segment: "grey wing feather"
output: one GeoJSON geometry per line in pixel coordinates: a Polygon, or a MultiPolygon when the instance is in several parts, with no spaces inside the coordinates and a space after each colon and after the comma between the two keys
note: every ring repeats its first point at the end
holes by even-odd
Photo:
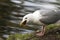
{"type": "Polygon", "coordinates": [[[42,12],[41,10],[42,19],[41,17],[40,21],[46,24],[50,24],[54,23],[60,19],[60,13],[58,12],[53,11],[55,10],[43,10],[42,12]]]}

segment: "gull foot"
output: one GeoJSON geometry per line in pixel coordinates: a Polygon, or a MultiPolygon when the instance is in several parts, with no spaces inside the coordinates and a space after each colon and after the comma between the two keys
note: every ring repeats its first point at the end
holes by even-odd
{"type": "Polygon", "coordinates": [[[44,36],[44,32],[40,32],[35,34],[38,36],[44,36]]]}

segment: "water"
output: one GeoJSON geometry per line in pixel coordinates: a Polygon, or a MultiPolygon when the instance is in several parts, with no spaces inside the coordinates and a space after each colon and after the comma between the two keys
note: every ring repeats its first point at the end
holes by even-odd
{"type": "MultiPolygon", "coordinates": [[[[19,10],[19,12],[15,12],[15,11],[11,12],[13,15],[10,15],[11,16],[11,20],[9,20],[11,22],[16,24],[19,24],[19,22],[21,21],[23,16],[30,13],[33,13],[35,10],[39,10],[39,9],[52,9],[52,10],[56,10],[57,9],[57,10],[60,9],[60,0],[10,0],[12,2],[17,4],[13,6],[20,7],[23,6],[21,10],[19,10]],[[20,5],[20,4],[22,4],[20,5]],[[19,15],[21,15],[19,16],[19,15]],[[18,15],[17,14],[18,14],[18,15]]],[[[9,36],[9,34],[14,34],[14,33],[29,33],[29,32],[33,32],[31,30],[27,30],[27,29],[22,29],[22,31],[21,31],[21,28],[15,28],[15,27],[12,27],[12,28],[7,27],[5,28],[5,32],[7,32],[7,33],[3,34],[3,37],[6,37],[7,38],[9,36]],[[9,29],[9,30],[8,29],[9,29]],[[8,30],[8,31],[7,30],[8,30]],[[25,30],[25,31],[24,30],[25,30]]]]}

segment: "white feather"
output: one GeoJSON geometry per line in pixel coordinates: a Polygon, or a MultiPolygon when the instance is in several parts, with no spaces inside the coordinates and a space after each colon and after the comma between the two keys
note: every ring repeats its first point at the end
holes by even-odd
{"type": "Polygon", "coordinates": [[[25,15],[23,18],[23,20],[27,20],[25,19],[27,16],[27,19],[28,17],[27,22],[32,22],[32,23],[41,25],[42,23],[41,24],[40,20],[42,17],[43,16],[39,13],[42,11],[38,10],[30,14],[25,15]]]}

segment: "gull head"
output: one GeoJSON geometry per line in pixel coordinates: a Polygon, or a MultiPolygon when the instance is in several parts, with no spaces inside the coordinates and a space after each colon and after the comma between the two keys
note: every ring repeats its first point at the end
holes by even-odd
{"type": "Polygon", "coordinates": [[[28,14],[26,15],[25,15],[20,23],[20,26],[25,26],[30,20],[31,22],[32,14],[28,14]]]}

